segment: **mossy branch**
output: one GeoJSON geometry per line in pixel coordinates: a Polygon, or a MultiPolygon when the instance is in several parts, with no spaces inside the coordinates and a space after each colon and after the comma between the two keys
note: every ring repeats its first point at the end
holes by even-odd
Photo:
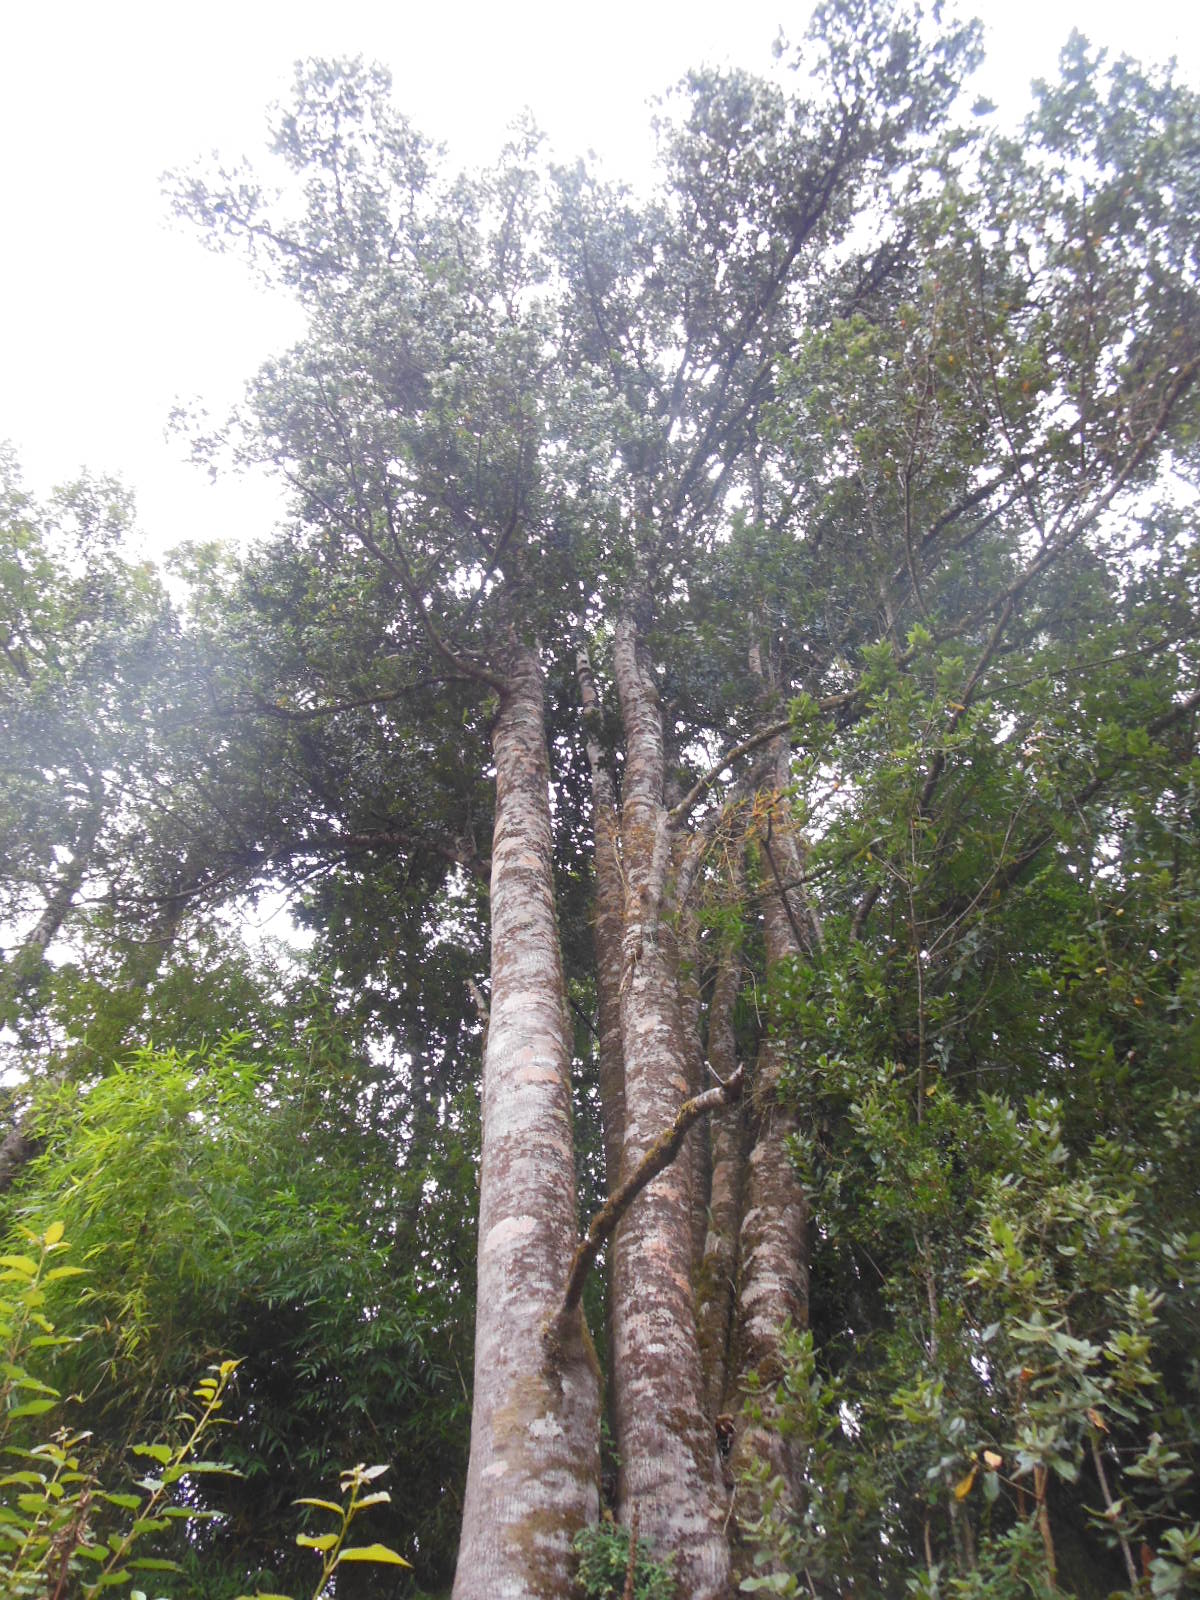
{"type": "Polygon", "coordinates": [[[689,1130],[703,1116],[736,1102],[740,1097],[745,1079],[740,1065],[726,1081],[693,1097],[685,1102],[668,1128],[655,1140],[631,1175],[621,1183],[591,1220],[586,1234],[574,1253],[566,1284],[563,1301],[554,1325],[559,1327],[578,1307],[587,1276],[600,1250],[615,1230],[637,1195],[675,1159],[689,1130]]]}

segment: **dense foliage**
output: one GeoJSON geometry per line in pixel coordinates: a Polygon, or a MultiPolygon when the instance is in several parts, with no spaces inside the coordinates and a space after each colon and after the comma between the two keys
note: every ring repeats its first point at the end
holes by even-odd
{"type": "MultiPolygon", "coordinates": [[[[38,507],[8,468],[0,498],[0,775],[3,1034],[11,1115],[0,1171],[13,1252],[66,1235],[87,1275],[46,1284],[48,1386],[80,1397],[64,1421],[106,1480],[209,1363],[232,1358],[221,1455],[242,1476],[195,1483],[177,1596],[310,1587],[324,1531],[295,1535],[290,1506],[358,1459],[390,1464],[391,1503],[370,1503],[361,1526],[414,1565],[338,1573],[337,1594],[448,1592],[468,1456],[481,1046],[488,1030],[488,885],[503,652],[534,648],[546,681],[558,921],[572,1030],[575,1159],[585,1215],[616,1185],[606,1087],[598,797],[632,770],[615,692],[622,628],[636,627],[663,721],[673,859],[669,941],[696,1080],[743,1062],[754,1093],[686,1147],[698,1181],[697,1315],[718,1325],[708,1433],[735,1443],[726,1475],[735,1580],[748,1592],[986,1597],[1182,1595],[1200,1590],[1200,1209],[1194,1175],[1200,1136],[1200,551],[1195,524],[1200,358],[1200,101],[1187,87],[1072,41],[1019,139],[958,116],[976,35],[866,1],[822,9],[785,79],[697,73],[663,111],[661,189],[648,201],[551,162],[524,127],[489,172],[455,176],[391,105],[382,71],[310,62],[273,130],[278,192],[248,167],[175,181],[176,208],[301,299],[309,331],[253,379],[240,414],[194,442],[200,455],[270,462],[293,490],[290,519],[246,554],[196,546],[176,553],[169,580],[123,553],[132,512],[117,486],[89,479],[38,507]],[[764,1149],[775,1126],[807,1196],[798,1325],[777,1328],[777,1356],[744,1369],[745,1329],[719,1299],[720,1168],[764,1149]],[[297,938],[278,946],[238,931],[284,898],[297,938]]],[[[580,1536],[586,1593],[621,1593],[630,1536],[609,1521],[580,1536]]],[[[616,1363],[603,1258],[584,1305],[607,1378],[616,1363]]],[[[678,1552],[641,1546],[632,1593],[669,1593],[678,1552]]],[[[619,1501],[620,1440],[605,1452],[606,1493],[619,1501]]],[[[735,1215],[724,1277],[748,1270],[735,1215]]]]}

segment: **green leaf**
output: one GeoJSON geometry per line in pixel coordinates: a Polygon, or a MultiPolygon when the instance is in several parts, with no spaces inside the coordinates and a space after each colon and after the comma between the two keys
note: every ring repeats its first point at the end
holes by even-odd
{"type": "Polygon", "coordinates": [[[13,1408],[6,1414],[8,1418],[13,1418],[42,1415],[51,1410],[59,1403],[57,1399],[44,1398],[29,1401],[13,1408]]]}
{"type": "Polygon", "coordinates": [[[36,1276],[38,1269],[38,1263],[27,1256],[19,1255],[0,1255],[0,1267],[9,1269],[14,1272],[30,1278],[36,1276]]]}
{"type": "Polygon", "coordinates": [[[162,1516],[157,1516],[146,1518],[140,1518],[134,1521],[129,1530],[130,1538],[136,1538],[148,1533],[160,1531],[170,1526],[168,1519],[162,1516]]]}
{"type": "Polygon", "coordinates": [[[329,1533],[318,1535],[309,1535],[301,1533],[295,1536],[295,1543],[302,1547],[315,1549],[324,1552],[332,1548],[337,1542],[338,1535],[334,1533],[329,1533]]]}
{"type": "Polygon", "coordinates": [[[149,1444],[136,1444],[132,1446],[132,1454],[150,1457],[161,1465],[165,1465],[171,1460],[173,1452],[169,1446],[161,1443],[153,1443],[149,1444]]]}
{"type": "Polygon", "coordinates": [[[338,1554],[337,1565],[346,1562],[369,1562],[401,1566],[407,1568],[412,1566],[403,1557],[383,1544],[375,1543],[366,1546],[346,1548],[338,1554]]]}
{"type": "Polygon", "coordinates": [[[11,1362],[0,1363],[0,1375],[23,1388],[33,1389],[41,1393],[58,1397],[59,1391],[44,1383],[29,1373],[23,1368],[11,1362]]]}
{"type": "Polygon", "coordinates": [[[343,1513],[342,1506],[331,1501],[312,1497],[303,1497],[293,1500],[292,1504],[299,1505],[305,1505],[327,1510],[340,1518],[343,1513]]]}

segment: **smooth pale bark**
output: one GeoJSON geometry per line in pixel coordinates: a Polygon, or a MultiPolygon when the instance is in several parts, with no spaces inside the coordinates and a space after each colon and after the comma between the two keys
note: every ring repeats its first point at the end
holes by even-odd
{"type": "MultiPolygon", "coordinates": [[[[780,1341],[785,1322],[802,1328],[808,1321],[808,1199],[789,1152],[788,1141],[797,1128],[796,1113],[778,1103],[777,1093],[782,1061],[777,1042],[768,1037],[761,1047],[752,1102],[754,1140],[748,1164],[746,1207],[741,1227],[738,1320],[739,1390],[748,1394],[753,1383],[763,1422],[741,1428],[734,1452],[735,1469],[754,1457],[767,1459],[773,1476],[781,1476],[793,1505],[800,1506],[804,1487],[786,1440],[769,1426],[776,1412],[774,1390],[782,1372],[780,1341]]],[[[767,822],[760,840],[764,897],[764,932],[768,986],[782,962],[803,955],[807,910],[791,886],[800,876],[802,861],[786,795],[788,753],[782,738],[773,749],[776,787],[766,811],[767,822]]],[[[752,1518],[758,1511],[753,1492],[743,1510],[752,1518]]]]}
{"type": "Polygon", "coordinates": [[[453,1594],[456,1600],[559,1600],[570,1592],[571,1541],[579,1527],[598,1518],[598,1373],[579,1312],[553,1337],[547,1337],[578,1238],[569,1074],[570,1053],[552,875],[552,843],[541,670],[535,648],[514,650],[493,735],[496,770],[496,802],[491,887],[492,951],[490,1019],[484,1058],[474,1406],[463,1527],[453,1594]]]}
{"type": "MultiPolygon", "coordinates": [[[[715,1435],[705,1412],[690,1270],[692,1243],[691,1187],[687,1171],[677,1162],[655,1179],[628,1211],[616,1236],[613,1255],[613,1375],[620,1461],[618,1492],[621,1519],[628,1524],[636,1507],[643,1542],[660,1555],[676,1552],[681,1600],[715,1600],[728,1594],[729,1562],[715,1435]]],[[[614,663],[627,748],[622,784],[621,837],[625,884],[621,1006],[625,1085],[624,1171],[631,1171],[679,1111],[688,1093],[688,1076],[675,978],[661,924],[671,853],[671,837],[664,799],[661,714],[654,680],[638,658],[636,627],[627,617],[617,627],[614,663]]]]}

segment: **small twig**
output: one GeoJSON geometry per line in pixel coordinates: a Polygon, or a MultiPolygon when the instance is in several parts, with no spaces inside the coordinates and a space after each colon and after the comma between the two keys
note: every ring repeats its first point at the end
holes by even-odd
{"type": "Polygon", "coordinates": [[[599,1041],[600,1035],[595,1022],[573,997],[568,994],[567,998],[569,1006],[595,1039],[599,1041]]]}
{"type": "Polygon", "coordinates": [[[1107,1519],[1113,1527],[1118,1539],[1132,1590],[1136,1592],[1139,1582],[1139,1577],[1130,1546],[1124,1534],[1116,1524],[1116,1508],[1103,1466],[1101,1453],[1099,1449],[1095,1432],[1093,1431],[1090,1438],[1091,1453],[1106,1507],[1107,1519]]]}

